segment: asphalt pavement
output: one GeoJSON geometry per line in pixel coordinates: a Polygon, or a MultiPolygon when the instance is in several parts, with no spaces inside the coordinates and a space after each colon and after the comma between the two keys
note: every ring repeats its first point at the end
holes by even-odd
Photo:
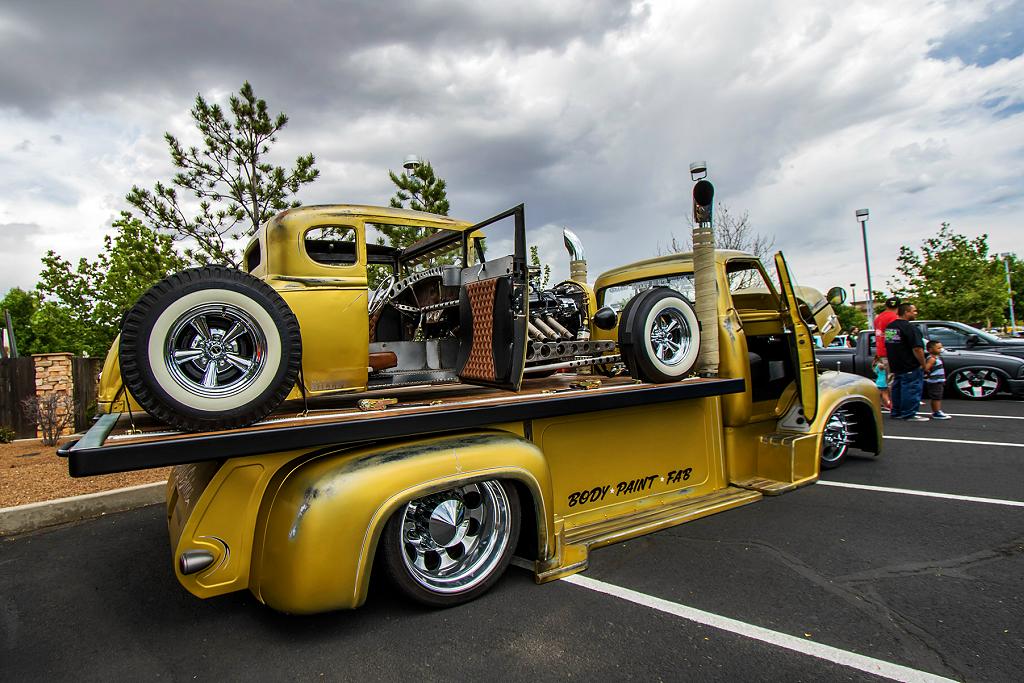
{"type": "Polygon", "coordinates": [[[0,541],[0,679],[228,679],[463,680],[485,677],[505,679],[874,680],[872,666],[885,678],[926,680],[927,673],[959,680],[1018,680],[1024,660],[1024,402],[1002,399],[992,402],[946,401],[950,422],[887,423],[883,456],[854,455],[839,469],[824,473],[821,484],[594,552],[584,581],[535,585],[526,571],[514,567],[494,590],[471,604],[444,611],[423,610],[394,595],[385,582],[374,582],[367,605],[358,610],[301,618],[274,613],[243,592],[202,602],[184,591],[174,579],[162,510],[155,506],[0,541]]]}

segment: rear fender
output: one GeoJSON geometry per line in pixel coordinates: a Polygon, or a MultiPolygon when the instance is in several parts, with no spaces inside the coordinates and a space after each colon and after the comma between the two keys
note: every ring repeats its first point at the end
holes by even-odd
{"type": "Polygon", "coordinates": [[[329,455],[305,462],[281,475],[278,486],[268,489],[257,525],[250,588],[259,599],[275,609],[296,614],[357,607],[364,602],[379,536],[389,517],[410,500],[463,483],[488,479],[511,479],[527,487],[535,504],[538,558],[545,559],[554,555],[552,487],[549,469],[542,452],[531,442],[507,432],[474,432],[385,445],[329,455]]]}

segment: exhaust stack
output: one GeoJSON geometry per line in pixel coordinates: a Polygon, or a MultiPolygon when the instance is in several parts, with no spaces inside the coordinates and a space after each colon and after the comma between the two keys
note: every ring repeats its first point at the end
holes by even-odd
{"type": "Polygon", "coordinates": [[[587,264],[584,250],[581,239],[574,232],[567,228],[563,228],[563,238],[564,244],[570,256],[570,279],[578,283],[586,284],[587,280],[587,264]]]}
{"type": "Polygon", "coordinates": [[[706,179],[706,164],[698,162],[691,165],[691,173],[696,181],[693,188],[693,214],[694,224],[692,236],[693,246],[695,298],[695,311],[701,326],[700,339],[700,350],[697,362],[698,371],[703,376],[717,376],[719,366],[717,292],[715,273],[715,244],[713,228],[713,210],[714,188],[711,182],[706,179]]]}

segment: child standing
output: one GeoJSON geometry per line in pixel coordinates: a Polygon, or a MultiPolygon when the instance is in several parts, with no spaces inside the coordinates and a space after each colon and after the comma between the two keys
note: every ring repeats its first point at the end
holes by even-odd
{"type": "Polygon", "coordinates": [[[876,386],[879,391],[882,412],[890,412],[891,408],[891,402],[890,391],[888,386],[886,369],[883,363],[882,364],[876,356],[872,363],[872,368],[876,375],[876,386]]]}
{"type": "Polygon", "coordinates": [[[926,346],[927,356],[925,364],[924,395],[931,400],[932,413],[931,418],[935,420],[943,420],[952,419],[949,415],[944,413],[941,408],[941,402],[946,377],[943,363],[941,356],[943,349],[942,343],[931,339],[926,346]]]}

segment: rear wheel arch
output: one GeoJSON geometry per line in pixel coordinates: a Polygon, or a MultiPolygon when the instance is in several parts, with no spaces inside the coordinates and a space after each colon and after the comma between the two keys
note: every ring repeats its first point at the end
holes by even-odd
{"type": "MultiPolygon", "coordinates": [[[[359,593],[365,597],[371,581],[385,580],[390,571],[384,535],[393,531],[394,520],[412,502],[434,494],[469,485],[496,482],[507,486],[515,500],[514,509],[517,516],[514,522],[516,538],[512,542],[511,555],[520,555],[536,560],[549,554],[548,545],[554,531],[549,512],[544,504],[543,483],[526,468],[505,467],[472,472],[408,488],[391,496],[378,510],[367,532],[367,543],[363,549],[360,565],[364,568],[359,579],[359,593]]],[[[448,606],[442,601],[426,603],[436,606],[448,606]]],[[[504,573],[502,569],[495,581],[504,573]]],[[[476,593],[469,600],[475,599],[476,593]]]]}

